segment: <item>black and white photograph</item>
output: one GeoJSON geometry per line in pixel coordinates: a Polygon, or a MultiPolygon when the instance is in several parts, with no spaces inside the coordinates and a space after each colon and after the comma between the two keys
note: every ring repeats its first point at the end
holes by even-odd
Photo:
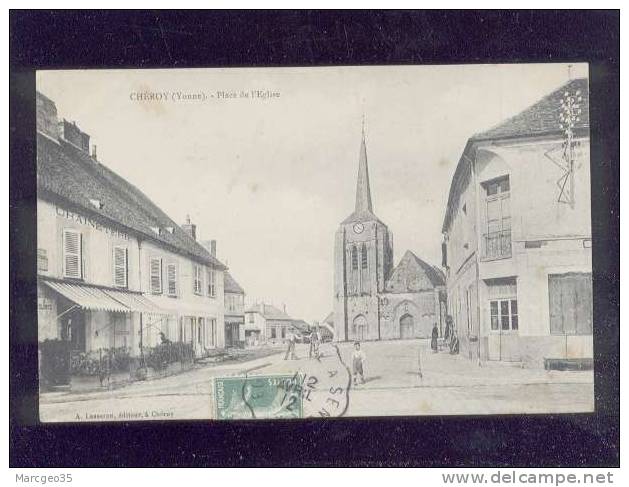
{"type": "Polygon", "coordinates": [[[593,410],[593,337],[588,70],[586,64],[546,64],[228,69],[41,71],[37,73],[37,258],[40,419],[45,422],[176,419],[261,419],[309,417],[589,412],[593,410]]]}
{"type": "Polygon", "coordinates": [[[353,471],[294,477],[305,486],[385,482],[398,485],[537,484],[621,484],[611,468],[620,466],[620,197],[619,12],[614,10],[354,10],[185,10],[176,10],[14,10],[10,12],[9,117],[9,454],[15,484],[75,484],[193,483],[278,482],[277,472],[219,476],[168,471],[140,479],[147,467],[359,467],[353,471]],[[399,480],[359,471],[364,467],[419,467],[427,471],[399,480]],[[75,473],[77,467],[140,467],[120,473],[75,473]],[[59,468],[41,478],[28,467],[59,468]]]}

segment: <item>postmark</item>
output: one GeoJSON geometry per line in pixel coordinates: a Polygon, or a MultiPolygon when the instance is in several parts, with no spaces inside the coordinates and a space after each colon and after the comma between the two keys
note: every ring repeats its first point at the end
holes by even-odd
{"type": "Polygon", "coordinates": [[[284,382],[281,386],[290,388],[289,392],[301,396],[303,404],[303,417],[314,418],[339,417],[345,415],[349,407],[351,380],[351,375],[349,369],[343,361],[337,345],[328,343],[320,346],[321,353],[318,359],[312,360],[295,372],[291,381],[284,382]]]}

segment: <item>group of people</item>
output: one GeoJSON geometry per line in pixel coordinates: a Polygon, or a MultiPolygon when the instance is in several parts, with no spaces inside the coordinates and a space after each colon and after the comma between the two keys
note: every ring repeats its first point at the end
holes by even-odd
{"type": "Polygon", "coordinates": [[[452,317],[453,316],[447,315],[446,320],[446,326],[444,334],[444,340],[447,345],[449,349],[450,354],[457,354],[459,351],[459,343],[452,317]]]}
{"type": "MultiPolygon", "coordinates": [[[[319,346],[321,342],[321,336],[318,328],[316,328],[309,333],[309,349],[308,358],[320,358],[319,346]]],[[[297,336],[292,330],[288,332],[286,339],[287,349],[283,360],[294,360],[298,358],[295,352],[295,347],[297,340],[297,336]]]]}
{"type": "MultiPolygon", "coordinates": [[[[356,385],[365,383],[364,372],[366,360],[366,354],[361,348],[360,342],[356,341],[351,355],[352,375],[353,384],[356,385]]],[[[444,335],[444,341],[448,346],[450,354],[456,354],[459,350],[459,344],[452,317],[449,314],[446,318],[446,325],[444,335]]],[[[320,358],[319,346],[321,342],[321,337],[318,329],[314,329],[310,334],[309,358],[320,358]]],[[[284,360],[293,359],[297,359],[295,352],[295,346],[297,339],[296,335],[291,330],[287,337],[288,348],[285,355],[284,360]]],[[[436,322],[432,329],[430,346],[434,353],[438,352],[438,344],[439,332],[436,322]]]]}

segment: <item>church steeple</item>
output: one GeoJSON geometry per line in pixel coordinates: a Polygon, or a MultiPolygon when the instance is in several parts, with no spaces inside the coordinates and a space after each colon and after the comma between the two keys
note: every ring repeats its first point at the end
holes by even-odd
{"type": "Polygon", "coordinates": [[[368,168],[366,145],[365,141],[364,120],[364,115],[363,117],[361,145],[360,150],[358,174],[356,192],[355,213],[373,212],[370,188],[368,168]]]}

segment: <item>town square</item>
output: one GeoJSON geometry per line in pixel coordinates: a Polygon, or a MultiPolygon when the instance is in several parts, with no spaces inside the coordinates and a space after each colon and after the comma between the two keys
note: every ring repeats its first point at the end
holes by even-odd
{"type": "Polygon", "coordinates": [[[384,416],[574,413],[594,411],[592,277],[589,153],[589,103],[587,65],[540,65],[301,69],[202,70],[162,72],[149,90],[141,72],[39,72],[37,99],[37,287],[40,390],[38,411],[43,422],[122,421],[202,419],[273,419],[384,416]],[[104,100],[98,112],[83,109],[87,94],[104,100]]]}

